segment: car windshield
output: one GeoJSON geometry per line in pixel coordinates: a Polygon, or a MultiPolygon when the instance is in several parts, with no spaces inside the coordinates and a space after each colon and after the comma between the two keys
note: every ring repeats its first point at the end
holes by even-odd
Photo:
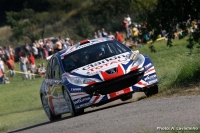
{"type": "Polygon", "coordinates": [[[130,51],[132,51],[124,45],[115,40],[109,40],[111,41],[107,41],[96,44],[80,49],[65,56],[64,55],[64,59],[62,61],[65,71],[68,72],[78,68],[94,62],[110,57],[116,55],[121,54],[130,51]]]}

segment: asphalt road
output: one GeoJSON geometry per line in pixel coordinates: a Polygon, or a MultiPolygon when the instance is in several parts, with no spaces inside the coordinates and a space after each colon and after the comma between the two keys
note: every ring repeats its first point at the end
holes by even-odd
{"type": "Polygon", "coordinates": [[[180,97],[162,98],[150,99],[146,99],[135,102],[125,102],[123,103],[118,100],[101,107],[87,109],[85,114],[80,116],[74,117],[65,117],[58,121],[54,122],[50,122],[42,123],[14,131],[14,132],[35,133],[126,133],[149,132],[162,132],[159,130],[171,130],[175,129],[182,130],[196,130],[200,124],[200,96],[178,96],[180,97]]]}

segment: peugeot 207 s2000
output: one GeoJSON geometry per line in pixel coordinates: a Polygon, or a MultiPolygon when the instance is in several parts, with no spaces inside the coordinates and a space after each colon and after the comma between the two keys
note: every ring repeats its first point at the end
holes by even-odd
{"type": "Polygon", "coordinates": [[[134,92],[143,91],[149,96],[158,93],[158,87],[157,85],[158,81],[156,73],[153,65],[150,59],[145,55],[139,54],[139,51],[133,51],[127,47],[123,44],[113,39],[107,38],[97,38],[99,39],[88,40],[84,40],[73,46],[68,49],[63,50],[53,55],[49,60],[47,67],[46,77],[41,86],[40,93],[42,104],[47,116],[51,121],[54,120],[60,119],[63,113],[71,113],[72,116],[75,116],[84,113],[84,108],[94,106],[98,106],[117,99],[126,100],[131,99],[134,92]]]}

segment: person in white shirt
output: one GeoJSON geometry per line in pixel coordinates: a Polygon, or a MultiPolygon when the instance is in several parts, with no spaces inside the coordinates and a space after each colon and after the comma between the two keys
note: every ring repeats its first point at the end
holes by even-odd
{"type": "Polygon", "coordinates": [[[1,57],[0,58],[0,69],[2,69],[3,73],[5,69],[4,68],[4,63],[1,57]]]}
{"type": "Polygon", "coordinates": [[[111,30],[108,36],[109,38],[114,39],[116,37],[112,34],[111,30]]]}
{"type": "Polygon", "coordinates": [[[37,50],[36,45],[37,44],[33,43],[32,50],[35,58],[38,58],[38,48],[37,50]]]}
{"type": "Polygon", "coordinates": [[[127,37],[128,39],[131,35],[130,30],[131,23],[131,19],[129,15],[127,13],[126,21],[128,26],[127,27],[127,37]]]}
{"type": "Polygon", "coordinates": [[[127,15],[126,20],[129,26],[130,24],[131,26],[131,19],[129,15],[127,15]]]}

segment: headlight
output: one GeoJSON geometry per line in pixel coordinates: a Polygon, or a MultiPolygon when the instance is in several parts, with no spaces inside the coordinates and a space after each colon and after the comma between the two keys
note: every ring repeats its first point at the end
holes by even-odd
{"type": "Polygon", "coordinates": [[[86,78],[76,77],[72,75],[67,75],[68,79],[68,80],[71,84],[80,85],[86,86],[87,85],[93,84],[97,82],[99,82],[99,80],[98,79],[90,78],[86,78]]]}
{"type": "Polygon", "coordinates": [[[72,79],[71,77],[71,83],[74,84],[86,84],[91,83],[96,81],[90,79],[84,78],[73,77],[72,79]]]}
{"type": "Polygon", "coordinates": [[[140,54],[138,54],[135,59],[132,65],[132,67],[138,66],[138,67],[143,65],[144,61],[144,57],[140,54]]]}

